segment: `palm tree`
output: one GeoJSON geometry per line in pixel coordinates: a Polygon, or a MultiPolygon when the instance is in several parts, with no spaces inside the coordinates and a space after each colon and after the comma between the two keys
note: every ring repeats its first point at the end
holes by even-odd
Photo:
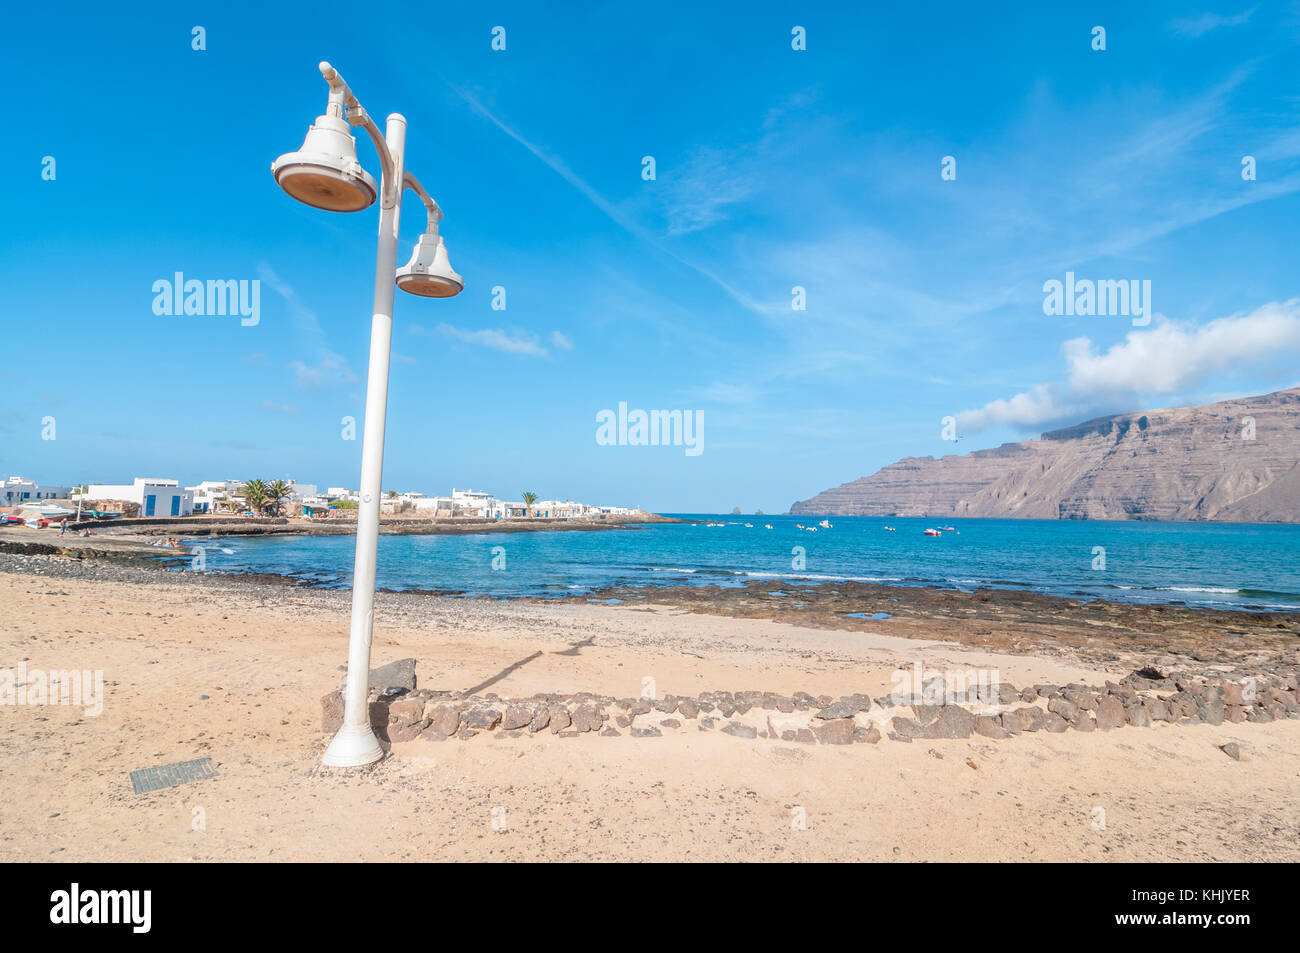
{"type": "Polygon", "coordinates": [[[534,503],[538,500],[538,496],[535,492],[529,491],[524,491],[521,496],[527,515],[532,515],[532,508],[534,503]]]}
{"type": "Polygon", "coordinates": [[[267,486],[261,479],[254,479],[243,483],[242,488],[242,493],[246,504],[255,514],[260,516],[264,507],[269,503],[269,497],[267,491],[267,486]]]}
{"type": "Polygon", "coordinates": [[[265,487],[268,506],[273,515],[280,516],[282,502],[292,495],[292,490],[288,483],[281,479],[277,479],[265,487]]]}

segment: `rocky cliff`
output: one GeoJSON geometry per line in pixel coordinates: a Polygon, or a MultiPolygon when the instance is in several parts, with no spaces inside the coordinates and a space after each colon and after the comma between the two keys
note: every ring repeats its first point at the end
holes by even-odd
{"type": "Polygon", "coordinates": [[[1062,519],[1196,520],[1300,522],[1300,387],[1262,396],[1230,400],[1203,406],[1162,409],[1097,418],[1072,427],[1044,433],[1040,439],[957,456],[905,458],[870,475],[822,492],[791,507],[791,514],[1062,519]]]}

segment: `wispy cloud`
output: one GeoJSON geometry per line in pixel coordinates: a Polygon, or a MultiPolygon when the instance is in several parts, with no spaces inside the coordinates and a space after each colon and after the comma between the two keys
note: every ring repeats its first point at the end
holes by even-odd
{"type": "Polygon", "coordinates": [[[287,304],[292,324],[300,345],[310,353],[309,361],[295,360],[286,364],[299,386],[314,389],[355,382],[357,378],[343,357],[329,347],[328,339],[315,312],[305,305],[293,287],[284,281],[266,262],[258,264],[259,277],[274,289],[287,304]]]}
{"type": "Polygon", "coordinates": [[[262,400],[259,405],[261,409],[278,413],[287,414],[295,414],[300,413],[300,408],[295,405],[287,403],[279,403],[268,400],[262,400]]]}
{"type": "Polygon", "coordinates": [[[1247,22],[1259,7],[1255,6],[1240,14],[1226,16],[1210,12],[1203,13],[1197,16],[1176,19],[1169,25],[1176,35],[1196,38],[1221,27],[1242,25],[1247,22]]]}
{"type": "Polygon", "coordinates": [[[532,154],[582,194],[609,218],[629,233],[661,253],[705,277],[743,307],[756,311],[760,310],[753,300],[708,268],[682,255],[662,242],[635,218],[601,194],[584,179],[570,168],[564,160],[539,147],[497,116],[469,91],[449,83],[453,91],[476,113],[486,119],[532,154]]]}
{"type": "MultiPolygon", "coordinates": [[[[550,356],[548,351],[535,334],[519,331],[513,333],[500,329],[487,329],[473,330],[459,328],[442,322],[436,329],[437,333],[454,339],[462,343],[478,346],[513,354],[540,357],[550,356]]],[[[412,325],[410,329],[413,334],[431,336],[428,331],[417,325],[412,325]]]]}
{"type": "Polygon", "coordinates": [[[358,379],[340,360],[327,356],[312,366],[302,361],[291,361],[285,365],[293,374],[296,384],[304,389],[313,390],[325,389],[337,384],[355,383],[358,379]]]}

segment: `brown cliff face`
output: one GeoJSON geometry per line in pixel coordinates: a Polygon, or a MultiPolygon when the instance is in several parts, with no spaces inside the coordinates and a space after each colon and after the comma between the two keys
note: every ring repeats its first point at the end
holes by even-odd
{"type": "Polygon", "coordinates": [[[1174,408],[1108,416],[1044,434],[1041,439],[958,456],[905,458],[871,475],[831,489],[791,506],[791,514],[1062,519],[1207,520],[1265,522],[1300,522],[1300,388],[1195,407],[1174,408]]]}

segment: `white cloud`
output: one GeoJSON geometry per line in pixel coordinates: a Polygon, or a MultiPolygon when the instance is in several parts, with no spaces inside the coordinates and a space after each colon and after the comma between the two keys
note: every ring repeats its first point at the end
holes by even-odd
{"type": "Polygon", "coordinates": [[[1134,331],[1102,353],[1097,351],[1087,338],[1072,339],[1062,346],[1068,369],[1068,385],[1071,392],[1085,397],[1119,393],[1166,394],[1194,386],[1213,373],[1275,359],[1279,354],[1300,351],[1300,297],[1286,302],[1267,304],[1248,314],[1220,318],[1200,327],[1161,319],[1151,330],[1134,331]]]}
{"type": "Polygon", "coordinates": [[[324,357],[316,365],[309,365],[302,361],[289,362],[286,367],[294,373],[296,383],[301,387],[309,389],[320,389],[336,383],[354,383],[358,378],[340,361],[332,357],[324,357]]]}
{"type": "MultiPolygon", "coordinates": [[[[548,351],[537,339],[535,335],[519,332],[514,335],[501,329],[468,330],[459,328],[444,323],[437,326],[438,331],[463,343],[477,345],[509,353],[542,357],[548,356],[548,351]]],[[[411,330],[419,332],[417,328],[411,330]]]]}
{"type": "Polygon", "coordinates": [[[551,345],[558,350],[569,351],[573,349],[572,341],[562,332],[556,330],[551,333],[550,339],[551,345]]]}
{"type": "Polygon", "coordinates": [[[291,414],[299,413],[300,409],[295,405],[286,403],[278,403],[268,400],[262,400],[260,404],[261,409],[280,413],[291,414]]]}
{"type": "Polygon", "coordinates": [[[1171,23],[1171,27],[1175,33],[1182,36],[1199,37],[1219,27],[1240,25],[1248,21],[1258,7],[1256,6],[1240,14],[1225,16],[1209,12],[1193,17],[1176,19],[1171,23]]]}
{"type": "Polygon", "coordinates": [[[294,288],[281,278],[266,262],[258,264],[258,275],[278,293],[288,306],[293,328],[299,343],[317,360],[314,366],[300,360],[290,362],[285,366],[294,371],[297,383],[301,386],[313,389],[323,388],[333,383],[350,383],[357,379],[344,358],[332,349],[316,314],[302,302],[294,288]]]}
{"type": "Polygon", "coordinates": [[[744,151],[701,147],[678,169],[666,168],[659,177],[659,194],[667,220],[667,234],[672,235],[684,234],[706,228],[724,219],[726,206],[741,202],[750,197],[756,186],[756,177],[749,168],[752,162],[744,151]]]}
{"type": "Polygon", "coordinates": [[[1300,297],[1283,302],[1271,302],[1249,313],[1227,316],[1200,326],[1159,317],[1154,328],[1130,331],[1125,338],[1101,352],[1086,336],[1069,340],[1061,346],[1066,366],[1065,382],[1042,384],[1006,399],[999,399],[957,415],[958,431],[964,434],[1002,425],[1026,429],[1114,409],[1140,396],[1173,394],[1193,389],[1217,374],[1276,365],[1288,356],[1300,354],[1300,297]]]}

